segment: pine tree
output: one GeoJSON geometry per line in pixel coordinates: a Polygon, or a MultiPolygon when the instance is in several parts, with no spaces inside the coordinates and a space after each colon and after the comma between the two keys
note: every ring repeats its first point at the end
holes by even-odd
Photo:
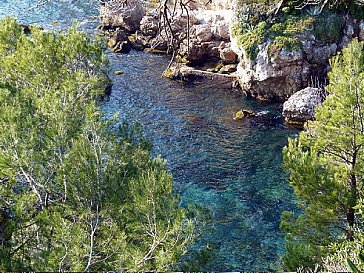
{"type": "Polygon", "coordinates": [[[0,22],[0,53],[2,57],[0,64],[0,212],[0,271],[31,271],[164,270],[172,269],[179,259],[187,250],[195,235],[195,213],[179,206],[179,200],[172,190],[173,182],[163,160],[150,157],[150,146],[143,137],[138,127],[118,124],[116,118],[106,121],[99,109],[97,100],[104,92],[108,81],[107,74],[108,66],[101,45],[73,27],[65,33],[50,33],[32,27],[30,35],[26,35],[15,20],[7,18],[0,22]]]}
{"type": "Polygon", "coordinates": [[[364,100],[364,64],[363,43],[354,40],[351,44],[338,56],[331,61],[332,70],[329,74],[330,83],[327,88],[329,95],[323,105],[316,110],[316,121],[308,122],[306,131],[301,133],[298,139],[290,139],[288,145],[284,150],[284,169],[287,173],[290,184],[293,188],[302,212],[297,216],[292,212],[285,212],[282,216],[281,228],[286,234],[287,241],[284,262],[289,270],[296,270],[299,266],[310,267],[319,262],[321,258],[329,253],[330,244],[337,242],[354,240],[355,234],[359,232],[362,221],[356,211],[362,197],[362,192],[364,168],[364,155],[363,151],[364,139],[364,122],[363,118],[364,100]]]}

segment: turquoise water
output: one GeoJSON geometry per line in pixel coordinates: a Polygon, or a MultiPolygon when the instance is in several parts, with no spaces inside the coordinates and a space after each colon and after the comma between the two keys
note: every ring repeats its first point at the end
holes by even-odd
{"type": "MultiPolygon", "coordinates": [[[[201,266],[200,270],[209,271],[232,271],[245,270],[264,271],[276,268],[275,263],[283,249],[283,239],[279,229],[279,222],[281,211],[293,208],[293,195],[285,180],[280,167],[282,160],[282,148],[287,142],[287,137],[296,135],[298,131],[285,127],[280,113],[282,105],[266,105],[244,98],[229,88],[210,82],[198,82],[188,85],[160,78],[168,62],[168,57],[133,51],[127,55],[108,54],[112,70],[124,70],[124,75],[112,76],[114,83],[111,99],[103,105],[103,109],[108,117],[119,111],[121,118],[142,124],[146,135],[153,145],[155,155],[159,154],[168,161],[168,165],[174,177],[176,191],[180,194],[183,204],[191,202],[208,208],[211,213],[211,222],[195,247],[209,243],[214,246],[215,256],[208,264],[201,266]],[[248,108],[260,113],[257,117],[236,121],[232,120],[234,113],[242,108],[248,108]]],[[[0,16],[10,15],[17,16],[23,23],[36,23],[48,28],[60,29],[69,25],[72,18],[78,18],[84,29],[92,31],[97,22],[97,1],[71,0],[63,0],[38,8],[32,8],[35,2],[30,0],[16,1],[0,1],[0,16]],[[58,21],[58,25],[50,26],[51,21],[58,21]]]]}

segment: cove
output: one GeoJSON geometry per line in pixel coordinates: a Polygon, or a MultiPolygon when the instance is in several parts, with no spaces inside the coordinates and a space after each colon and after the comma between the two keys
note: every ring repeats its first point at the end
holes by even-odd
{"type": "MultiPolygon", "coordinates": [[[[145,134],[154,146],[154,155],[160,155],[167,160],[168,166],[174,177],[175,189],[181,196],[182,204],[194,203],[210,210],[211,222],[202,236],[193,248],[209,243],[214,247],[213,251],[215,255],[211,261],[199,269],[206,271],[266,271],[275,269],[275,263],[283,249],[283,237],[279,230],[280,213],[293,207],[293,195],[280,168],[282,160],[282,148],[287,142],[287,138],[296,135],[298,131],[284,126],[280,105],[264,105],[235,93],[230,89],[208,81],[185,84],[161,78],[162,73],[168,63],[169,57],[133,51],[129,55],[108,54],[111,66],[111,72],[121,69],[125,73],[117,76],[110,75],[114,83],[110,100],[102,106],[106,116],[112,116],[117,112],[121,113],[119,118],[141,123],[145,134]],[[256,117],[237,121],[233,120],[234,113],[242,108],[252,109],[260,114],[256,117]]],[[[50,29],[61,29],[69,25],[73,18],[78,19],[85,30],[92,32],[97,22],[97,1],[57,1],[41,7],[34,8],[35,3],[31,0],[13,1],[4,0],[0,5],[0,16],[11,15],[26,23],[36,23],[50,29]],[[51,21],[58,21],[52,26],[51,21]]]]}

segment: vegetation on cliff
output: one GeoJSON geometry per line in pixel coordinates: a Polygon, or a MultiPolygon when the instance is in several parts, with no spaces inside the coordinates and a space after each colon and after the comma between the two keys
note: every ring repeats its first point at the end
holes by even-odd
{"type": "Polygon", "coordinates": [[[281,229],[285,232],[287,241],[286,248],[286,253],[283,260],[288,270],[296,270],[300,267],[313,268],[316,263],[325,266],[326,270],[335,271],[348,270],[336,267],[345,265],[346,259],[349,257],[357,260],[362,248],[363,236],[363,206],[364,134],[364,98],[363,94],[364,86],[364,44],[354,40],[349,47],[343,50],[343,54],[336,57],[331,61],[332,70],[329,74],[330,83],[327,87],[329,95],[324,103],[316,110],[316,120],[308,122],[306,131],[302,132],[298,139],[290,139],[288,145],[284,150],[284,169],[297,197],[302,213],[297,216],[292,212],[285,212],[282,216],[281,229]]]}
{"type": "Polygon", "coordinates": [[[193,240],[195,235],[196,212],[179,207],[179,197],[173,193],[171,177],[162,159],[150,157],[150,145],[146,142],[137,126],[119,125],[114,118],[106,122],[96,102],[104,93],[108,81],[107,75],[108,65],[99,43],[73,27],[65,33],[52,33],[31,27],[31,33],[27,35],[15,20],[7,18],[0,21],[0,144],[0,270],[5,271],[36,271],[157,270],[162,271],[171,270],[193,240]]]}
{"type": "Polygon", "coordinates": [[[325,44],[330,43],[338,43],[341,36],[345,15],[351,14],[356,18],[362,18],[364,13],[364,7],[351,2],[347,3],[341,2],[331,3],[325,0],[325,4],[320,2],[308,4],[304,1],[282,1],[277,4],[276,1],[267,1],[253,0],[248,2],[245,1],[239,4],[240,8],[236,11],[237,15],[237,19],[232,28],[232,35],[237,37],[238,42],[245,50],[249,59],[254,60],[258,52],[258,46],[266,43],[269,52],[274,52],[277,50],[284,48],[291,50],[302,48],[302,43],[307,35],[315,35],[317,43],[325,44]]]}

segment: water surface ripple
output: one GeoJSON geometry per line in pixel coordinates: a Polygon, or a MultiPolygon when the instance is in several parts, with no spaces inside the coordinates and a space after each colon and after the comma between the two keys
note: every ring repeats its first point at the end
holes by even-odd
{"type": "Polygon", "coordinates": [[[208,230],[203,238],[203,243],[209,241],[213,243],[216,255],[212,261],[200,270],[217,271],[240,270],[265,270],[274,269],[274,263],[283,247],[282,236],[279,231],[279,221],[281,212],[291,207],[293,197],[280,168],[282,160],[282,148],[286,144],[288,136],[292,136],[298,132],[284,126],[280,113],[281,109],[280,105],[263,105],[255,101],[246,99],[229,89],[210,82],[197,83],[188,86],[159,77],[167,63],[167,57],[135,52],[128,55],[109,54],[113,70],[124,69],[124,74],[120,76],[113,76],[114,83],[112,95],[109,102],[104,106],[104,111],[111,116],[116,110],[120,112],[122,118],[141,123],[148,137],[154,145],[155,154],[159,154],[168,161],[168,165],[174,177],[176,190],[181,194],[184,203],[193,202],[211,209],[213,228],[208,230]],[[260,116],[238,121],[233,120],[234,113],[243,107],[259,112],[260,116]]]}
{"type": "MultiPolygon", "coordinates": [[[[292,207],[293,195],[285,180],[280,167],[282,160],[282,147],[287,143],[287,137],[295,135],[297,131],[284,126],[280,113],[281,109],[280,105],[265,105],[246,99],[232,91],[212,82],[196,83],[188,86],[161,78],[161,74],[168,61],[167,57],[132,51],[129,55],[108,54],[111,64],[112,71],[120,69],[124,71],[124,75],[112,76],[114,82],[113,91],[109,101],[103,105],[103,110],[109,117],[118,111],[121,118],[142,124],[145,134],[154,146],[154,155],[160,155],[168,161],[168,165],[174,177],[175,189],[181,196],[183,204],[191,202],[208,208],[211,212],[211,225],[196,245],[202,245],[210,242],[214,247],[215,258],[199,269],[206,271],[239,271],[248,270],[261,271],[274,269],[276,260],[283,249],[283,239],[278,227],[281,212],[292,207]],[[262,113],[260,116],[238,121],[232,119],[235,112],[242,108],[248,108],[262,113]]],[[[0,0],[0,17],[8,15],[15,16],[25,23],[36,23],[50,29],[68,27],[73,18],[77,18],[85,28],[89,30],[94,27],[97,14],[97,1],[87,0],[58,0],[49,5],[34,9],[34,0],[0,0]],[[57,25],[51,25],[51,21],[58,21],[57,25]]]]}

